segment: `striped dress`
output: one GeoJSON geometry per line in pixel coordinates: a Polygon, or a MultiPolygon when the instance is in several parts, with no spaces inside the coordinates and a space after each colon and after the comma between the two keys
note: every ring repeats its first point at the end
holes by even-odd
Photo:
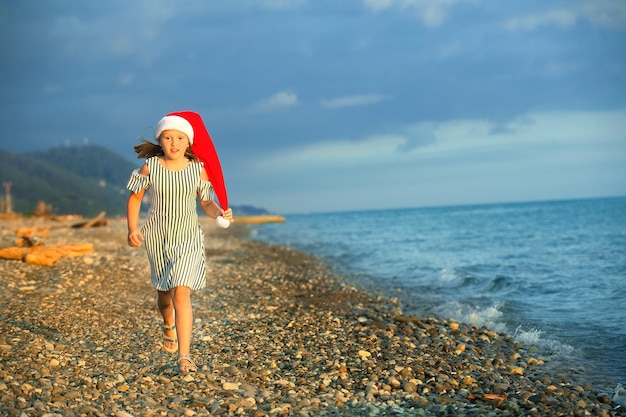
{"type": "Polygon", "coordinates": [[[157,157],[152,157],[145,160],[149,170],[149,176],[140,175],[138,170],[133,171],[126,187],[135,193],[148,189],[150,200],[150,207],[145,224],[140,228],[145,240],[145,246],[151,269],[151,281],[156,290],[167,291],[178,286],[186,286],[194,290],[202,289],[206,283],[204,239],[204,234],[199,222],[197,211],[197,196],[206,201],[210,199],[211,191],[211,183],[200,178],[202,164],[191,161],[185,169],[180,171],[171,171],[162,166],[157,157]]]}

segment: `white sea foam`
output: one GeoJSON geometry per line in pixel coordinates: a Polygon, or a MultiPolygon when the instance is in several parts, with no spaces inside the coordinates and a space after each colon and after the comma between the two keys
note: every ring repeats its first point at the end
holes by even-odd
{"type": "Polygon", "coordinates": [[[622,406],[626,406],[626,389],[624,389],[621,383],[618,383],[614,389],[613,393],[612,398],[611,397],[613,403],[618,404],[622,406]]]}
{"type": "Polygon", "coordinates": [[[539,345],[541,341],[541,337],[544,332],[538,329],[524,330],[519,325],[514,334],[514,340],[525,345],[539,345]]]}
{"type": "Polygon", "coordinates": [[[437,288],[447,289],[452,288],[458,288],[463,285],[464,276],[462,272],[457,269],[451,268],[444,268],[431,275],[431,282],[428,284],[437,288]]]}
{"type": "Polygon", "coordinates": [[[574,348],[555,339],[545,338],[545,332],[538,329],[524,329],[520,325],[512,333],[503,318],[503,313],[499,310],[500,306],[497,304],[487,307],[478,307],[462,304],[456,301],[452,301],[446,303],[435,309],[435,313],[442,318],[452,318],[460,322],[472,325],[478,327],[485,327],[500,333],[508,333],[513,335],[514,340],[526,346],[537,346],[543,353],[551,355],[562,355],[567,356],[573,354],[574,348]]]}
{"type": "Polygon", "coordinates": [[[535,346],[541,350],[544,354],[570,356],[574,351],[574,347],[554,339],[545,338],[543,337],[545,332],[537,329],[523,330],[522,326],[518,326],[513,334],[514,340],[526,346],[535,346]]]}
{"type": "Polygon", "coordinates": [[[456,301],[450,301],[435,309],[435,313],[440,316],[446,318],[453,318],[457,321],[479,327],[486,327],[494,331],[505,333],[507,330],[506,325],[502,320],[502,312],[498,310],[498,305],[483,308],[479,307],[474,307],[460,303],[456,301]]]}
{"type": "Polygon", "coordinates": [[[459,274],[453,269],[449,269],[445,268],[440,271],[439,276],[439,280],[442,282],[449,282],[454,281],[460,278],[459,274]]]}

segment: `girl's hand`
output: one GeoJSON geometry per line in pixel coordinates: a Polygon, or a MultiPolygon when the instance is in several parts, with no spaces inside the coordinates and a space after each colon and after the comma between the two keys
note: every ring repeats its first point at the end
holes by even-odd
{"type": "Polygon", "coordinates": [[[134,229],[134,230],[128,232],[128,242],[129,246],[134,247],[140,247],[142,242],[144,241],[144,239],[143,235],[139,229],[134,229]]]}
{"type": "Polygon", "coordinates": [[[224,210],[222,214],[221,215],[227,220],[231,222],[233,221],[232,213],[232,209],[231,208],[227,208],[229,209],[224,210]]]}

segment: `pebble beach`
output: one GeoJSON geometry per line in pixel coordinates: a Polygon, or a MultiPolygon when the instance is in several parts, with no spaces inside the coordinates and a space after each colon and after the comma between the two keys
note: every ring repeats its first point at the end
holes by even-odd
{"type": "Polygon", "coordinates": [[[163,351],[161,325],[144,248],[132,249],[126,243],[126,222],[112,219],[103,227],[72,228],[69,221],[25,219],[1,220],[0,247],[13,246],[19,226],[49,228],[44,245],[93,243],[94,250],[81,256],[62,258],[50,266],[31,265],[19,260],[0,259],[0,271],[5,283],[0,288],[0,416],[117,416],[463,416],[625,416],[626,409],[605,392],[553,372],[535,347],[518,344],[510,336],[450,320],[404,315],[399,301],[350,285],[319,259],[288,248],[247,240],[250,225],[236,224],[225,230],[217,228],[209,219],[202,219],[206,236],[207,287],[193,293],[194,327],[191,350],[199,371],[181,375],[176,365],[176,355],[163,351]]]}

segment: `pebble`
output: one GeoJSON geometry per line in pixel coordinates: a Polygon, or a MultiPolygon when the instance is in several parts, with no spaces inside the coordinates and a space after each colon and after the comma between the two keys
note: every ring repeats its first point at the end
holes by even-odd
{"type": "MultiPolygon", "coordinates": [[[[246,240],[251,227],[234,224],[226,231],[204,221],[207,255],[207,287],[192,294],[195,321],[191,349],[199,371],[182,375],[177,370],[176,355],[161,351],[159,320],[144,250],[126,246],[126,224],[114,219],[107,226],[82,230],[57,225],[45,239],[50,243],[94,243],[94,252],[85,257],[65,258],[48,267],[0,259],[0,273],[5,280],[0,299],[0,415],[153,417],[160,416],[428,416],[625,416],[624,408],[612,402],[611,392],[597,390],[589,384],[576,383],[551,372],[536,348],[515,343],[510,336],[452,321],[428,317],[404,316],[398,302],[347,284],[318,259],[287,248],[246,240]]],[[[12,223],[5,222],[0,230],[0,243],[12,244],[12,223]]],[[[22,219],[21,223],[39,224],[43,221],[22,219]]]]}
{"type": "Polygon", "coordinates": [[[359,349],[358,354],[362,359],[367,359],[371,357],[372,355],[371,353],[365,350],[360,350],[359,349]]]}

